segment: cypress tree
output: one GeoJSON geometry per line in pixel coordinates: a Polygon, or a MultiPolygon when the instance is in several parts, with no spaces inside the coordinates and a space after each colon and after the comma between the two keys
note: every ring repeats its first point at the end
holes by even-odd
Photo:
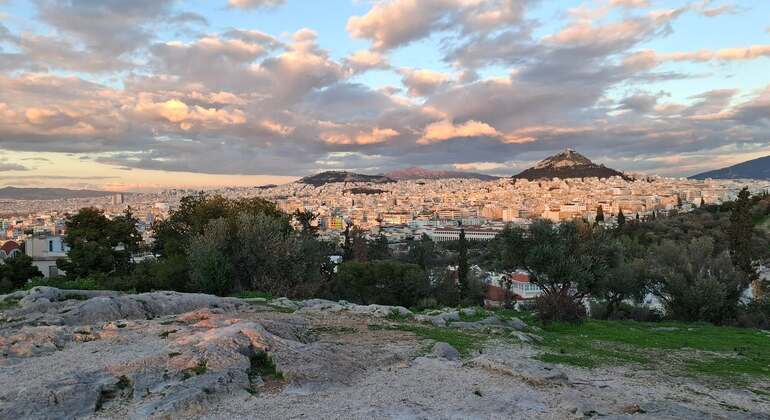
{"type": "Polygon", "coordinates": [[[744,187],[740,192],[737,199],[734,204],[729,220],[730,224],[728,228],[729,250],[733,265],[747,275],[747,280],[751,282],[759,278],[752,260],[751,244],[753,233],[753,222],[751,212],[752,205],[748,188],[744,187]]]}
{"type": "Polygon", "coordinates": [[[626,219],[623,213],[622,209],[620,209],[618,214],[617,217],[617,223],[619,227],[621,227],[625,225],[626,219]]]}
{"type": "Polygon", "coordinates": [[[463,299],[466,295],[468,287],[467,288],[469,266],[468,266],[467,243],[464,228],[461,227],[459,238],[458,255],[458,282],[461,296],[463,299]]]}
{"type": "Polygon", "coordinates": [[[605,218],[603,210],[603,208],[600,204],[597,209],[596,216],[596,222],[604,222],[605,218]]]}

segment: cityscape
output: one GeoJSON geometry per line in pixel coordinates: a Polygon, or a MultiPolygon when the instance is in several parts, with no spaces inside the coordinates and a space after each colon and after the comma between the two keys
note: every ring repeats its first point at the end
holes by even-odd
{"type": "Polygon", "coordinates": [[[0,0],[0,419],[335,419],[353,420],[496,419],[741,420],[770,419],[770,6],[769,0],[0,0]]]}

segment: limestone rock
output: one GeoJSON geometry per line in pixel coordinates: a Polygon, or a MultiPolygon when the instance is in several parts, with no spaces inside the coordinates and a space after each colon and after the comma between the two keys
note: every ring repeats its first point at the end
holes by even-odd
{"type": "Polygon", "coordinates": [[[460,354],[454,347],[447,343],[443,342],[438,342],[434,344],[432,350],[432,354],[437,357],[452,361],[459,360],[460,354]]]}

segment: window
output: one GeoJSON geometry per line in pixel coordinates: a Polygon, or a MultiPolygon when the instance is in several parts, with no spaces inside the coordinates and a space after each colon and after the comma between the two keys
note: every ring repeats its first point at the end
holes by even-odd
{"type": "Polygon", "coordinates": [[[53,240],[49,240],[48,242],[49,248],[49,252],[53,252],[53,240]]]}

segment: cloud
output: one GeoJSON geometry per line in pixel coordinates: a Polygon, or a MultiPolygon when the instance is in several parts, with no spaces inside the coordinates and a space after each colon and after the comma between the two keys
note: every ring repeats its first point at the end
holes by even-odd
{"type": "Polygon", "coordinates": [[[26,171],[30,169],[20,164],[19,164],[7,162],[7,161],[0,159],[0,172],[17,171],[26,171]]]}
{"type": "Polygon", "coordinates": [[[228,6],[233,8],[246,9],[254,9],[264,7],[274,7],[282,5],[286,3],[286,0],[228,0],[228,6]]]}
{"type": "Polygon", "coordinates": [[[346,59],[347,64],[356,72],[361,72],[373,69],[385,69],[389,67],[389,65],[387,56],[379,52],[375,52],[367,50],[359,50],[349,55],[346,59]]]}
{"type": "Polygon", "coordinates": [[[704,49],[692,52],[680,52],[660,53],[649,49],[636,52],[629,55],[624,59],[626,65],[636,68],[645,69],[650,69],[665,62],[676,61],[704,62],[713,61],[732,61],[751,60],[764,57],[770,57],[770,45],[761,44],[744,47],[726,48],[713,51],[704,49]]]}
{"type": "Polygon", "coordinates": [[[427,69],[416,69],[404,68],[399,70],[402,76],[402,82],[408,89],[408,94],[412,96],[428,96],[434,93],[443,86],[447,86],[453,78],[452,75],[427,69]]]}
{"type": "Polygon", "coordinates": [[[425,128],[424,135],[418,142],[420,144],[427,144],[457,138],[482,137],[496,137],[501,135],[494,127],[482,122],[471,120],[459,125],[453,123],[447,120],[443,120],[429,125],[425,128]]]}
{"type": "Polygon", "coordinates": [[[361,131],[353,135],[337,132],[322,132],[321,137],[323,141],[329,144],[342,145],[349,145],[353,144],[360,145],[369,145],[381,143],[388,141],[391,138],[399,135],[398,131],[389,128],[383,129],[375,126],[371,131],[365,132],[361,131]]]}

